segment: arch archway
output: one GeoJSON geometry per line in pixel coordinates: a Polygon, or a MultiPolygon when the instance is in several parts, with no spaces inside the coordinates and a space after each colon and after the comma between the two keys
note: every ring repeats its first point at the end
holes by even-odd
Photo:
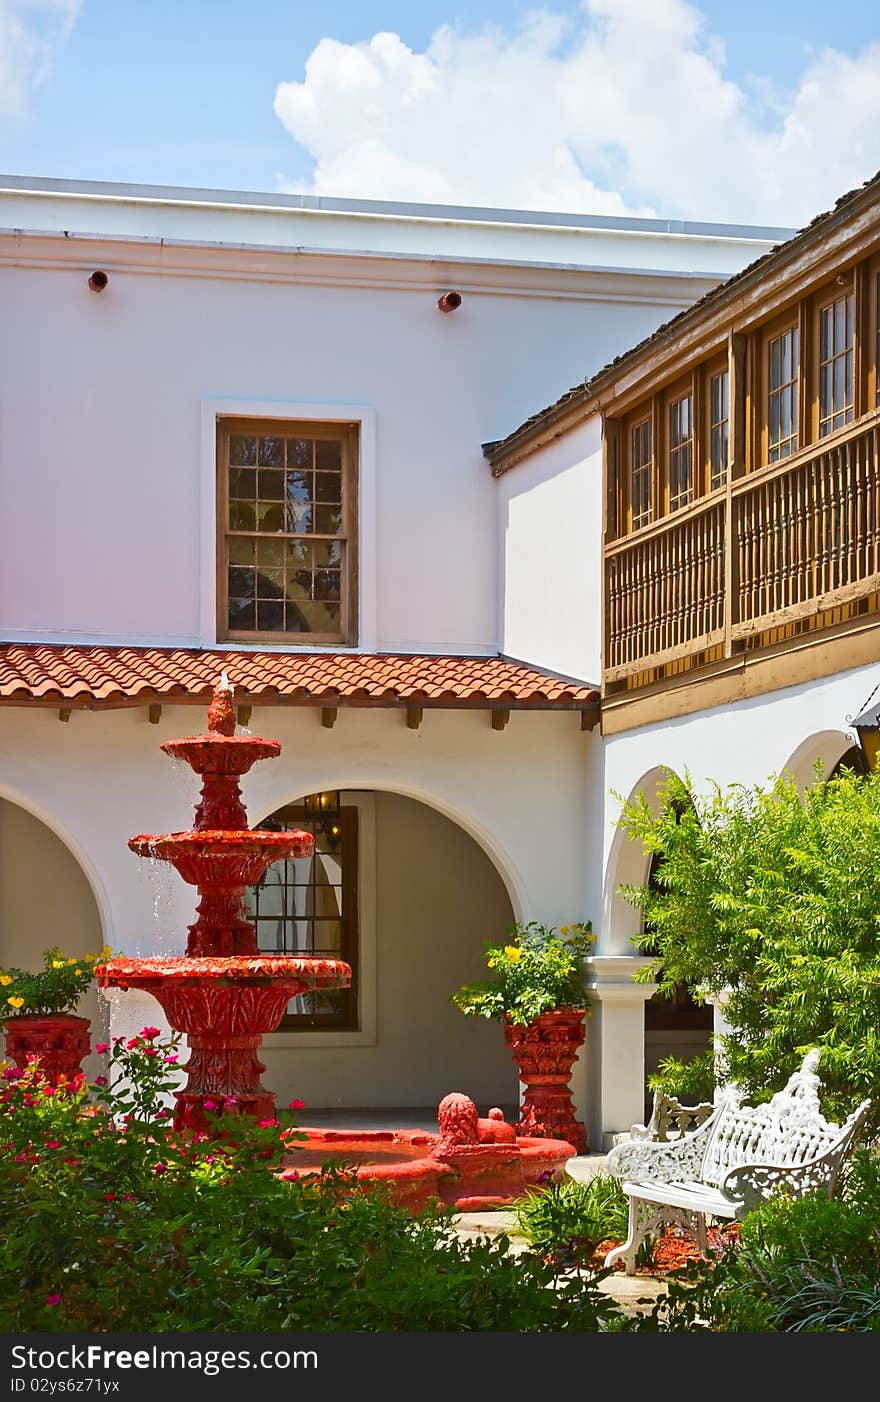
{"type": "Polygon", "coordinates": [[[804,738],[791,755],[781,771],[792,778],[801,791],[816,782],[816,765],[821,763],[823,776],[828,778],[835,768],[856,746],[851,732],[834,729],[828,729],[811,734],[804,738]]]}
{"type": "MultiPolygon", "coordinates": [[[[356,786],[328,791],[338,833],[318,832],[314,858],[280,864],[265,903],[257,892],[253,911],[262,948],[325,952],[348,959],[355,969],[356,998],[323,1004],[292,1003],[284,1028],[266,1038],[264,1056],[274,1088],[307,1101],[306,1123],[316,1123],[314,1116],[384,1107],[418,1113],[428,1128],[435,1122],[437,1102],[451,1090],[464,1091],[486,1110],[497,1103],[510,1113],[518,1101],[516,1072],[499,1025],[462,1017],[449,998],[463,983],[486,976],[483,953],[486,942],[499,942],[516,917],[506,882],[482,844],[438,808],[390,787],[364,789],[359,778],[356,786]]],[[[315,828],[319,821],[302,794],[261,817],[260,824],[315,828]]]]}
{"type": "MultiPolygon", "coordinates": [[[[44,951],[58,946],[66,956],[82,957],[99,951],[106,940],[99,907],[91,882],[74,852],[51,827],[27,807],[0,796],[0,966],[40,969],[44,951]]],[[[92,1021],[92,1041],[99,1040],[104,1021],[103,1001],[92,986],[81,999],[78,1011],[92,1021]]],[[[97,1072],[97,1061],[83,1063],[88,1073],[97,1072]]]]}

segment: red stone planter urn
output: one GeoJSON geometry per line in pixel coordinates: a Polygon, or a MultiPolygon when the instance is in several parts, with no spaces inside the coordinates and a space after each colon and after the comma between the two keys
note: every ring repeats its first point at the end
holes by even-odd
{"type": "Polygon", "coordinates": [[[82,1059],[90,1052],[90,1019],[69,1012],[45,1014],[22,1014],[3,1020],[7,1056],[22,1070],[26,1070],[30,1056],[36,1055],[40,1058],[41,1068],[52,1085],[57,1085],[62,1076],[72,1080],[81,1070],[82,1059]]]}
{"type": "Polygon", "coordinates": [[[553,1010],[542,1014],[526,1025],[513,1024],[507,1016],[504,1025],[505,1039],[513,1054],[525,1092],[521,1115],[516,1127],[517,1135],[564,1140],[572,1144],[579,1155],[587,1151],[586,1127],[576,1119],[570,1086],[571,1072],[579,1050],[585,1039],[586,1009],[553,1010]]]}

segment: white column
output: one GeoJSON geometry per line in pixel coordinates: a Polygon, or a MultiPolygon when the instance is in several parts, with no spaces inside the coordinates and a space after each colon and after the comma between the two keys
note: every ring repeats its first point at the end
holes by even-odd
{"type": "Polygon", "coordinates": [[[644,1120],[645,1071],[644,1004],[656,991],[657,983],[633,983],[633,974],[653,963],[650,958],[632,955],[597,955],[585,960],[585,986],[592,1012],[587,1024],[586,1066],[588,1081],[587,1106],[587,1132],[591,1151],[601,1152],[612,1146],[615,1135],[629,1131],[632,1125],[644,1120]]]}
{"type": "MultiPolygon", "coordinates": [[[[730,1034],[733,1030],[725,1015],[725,1010],[733,989],[725,988],[714,994],[705,994],[705,1001],[713,1007],[713,1034],[716,1045],[719,1038],[730,1034]]],[[[720,1084],[722,1083],[718,1068],[719,1064],[718,1056],[716,1051],[715,1059],[716,1075],[716,1081],[720,1084]]]]}

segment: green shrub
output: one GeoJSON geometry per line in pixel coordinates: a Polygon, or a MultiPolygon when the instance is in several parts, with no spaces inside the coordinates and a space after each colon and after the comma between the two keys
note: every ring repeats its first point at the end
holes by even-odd
{"type": "Polygon", "coordinates": [[[716,1265],[692,1265],[670,1288],[666,1299],[658,1303],[647,1326],[671,1331],[705,1326],[717,1332],[874,1332],[880,1330],[880,1244],[876,1230],[880,1211],[880,1171],[876,1155],[864,1150],[855,1154],[837,1196],[830,1198],[820,1192],[796,1200],[779,1195],[743,1219],[738,1247],[728,1248],[716,1265]]]}
{"type": "Polygon", "coordinates": [[[485,956],[487,967],[495,972],[492,978],[467,984],[450,996],[450,1000],[465,1015],[525,1025],[545,1012],[576,1008],[591,1012],[584,993],[582,961],[590,952],[596,938],[589,923],[578,922],[556,929],[533,921],[526,924],[517,923],[507,931],[508,941],[505,945],[486,945],[485,956]]]}
{"type": "Polygon", "coordinates": [[[863,777],[846,771],[801,793],[793,782],[779,778],[768,788],[734,785],[723,791],[716,786],[707,796],[691,795],[687,781],[667,772],[659,815],[653,815],[644,796],[625,804],[619,822],[629,836],[663,858],[656,875],[658,888],[624,888],[628,899],[644,912],[646,932],[633,938],[639,947],[658,961],[643,974],[646,981],[656,977],[667,994],[681,981],[705,993],[729,993],[724,1014],[733,1031],[717,1041],[722,1078],[739,1081],[750,1101],[763,1099],[782,1087],[810,1047],[819,1047],[827,1114],[842,1119],[865,1097],[875,1096],[875,1124],[880,1118],[880,921],[880,773],[863,777]]]}
{"type": "Polygon", "coordinates": [[[536,1256],[511,1257],[506,1240],[463,1243],[451,1229],[449,1212],[435,1209],[413,1217],[375,1185],[362,1189],[351,1171],[330,1170],[285,1183],[274,1172],[280,1148],[277,1126],[260,1127],[227,1102],[218,1110],[214,1136],[176,1135],[162,1106],[174,1065],[177,1038],[164,1043],[152,1027],[139,1037],[114,1043],[109,1053],[120,1088],[88,1087],[82,1078],[58,1093],[32,1068],[22,1074],[8,1066],[0,1083],[0,1209],[5,1239],[0,1265],[0,1331],[462,1331],[599,1331],[616,1311],[590,1279],[559,1280],[559,1272],[536,1256]]]}
{"type": "Polygon", "coordinates": [[[710,1049],[689,1061],[683,1061],[671,1055],[660,1060],[657,1072],[648,1076],[648,1086],[651,1092],[660,1092],[687,1105],[712,1102],[716,1083],[714,1051],[710,1049]]]}
{"type": "Polygon", "coordinates": [[[584,1183],[565,1179],[551,1182],[542,1191],[529,1193],[515,1205],[517,1231],[538,1251],[550,1255],[588,1257],[599,1243],[606,1239],[625,1240],[628,1227],[628,1201],[623,1193],[618,1180],[607,1175],[598,1174],[584,1183]]]}

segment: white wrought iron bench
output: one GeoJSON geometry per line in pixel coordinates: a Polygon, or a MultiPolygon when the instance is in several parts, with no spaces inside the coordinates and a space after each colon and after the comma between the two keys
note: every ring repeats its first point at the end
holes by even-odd
{"type": "Polygon", "coordinates": [[[752,1107],[743,1105],[740,1089],[732,1084],[719,1092],[715,1107],[700,1106],[695,1129],[687,1129],[687,1108],[679,1106],[669,1115],[657,1098],[649,1126],[632,1126],[631,1139],[609,1151],[604,1171],[622,1180],[621,1186],[629,1198],[629,1226],[627,1240],[605,1256],[606,1268],[623,1259],[627,1276],[634,1273],[641,1243],[665,1224],[678,1221],[692,1233],[703,1256],[708,1256],[706,1218],[738,1220],[778,1189],[797,1196],[819,1189],[832,1194],[841,1168],[866,1117],[870,1103],[866,1099],[840,1127],[826,1120],[819,1110],[818,1050],[809,1052],[798,1071],[768,1103],[752,1107]],[[665,1135],[670,1118],[681,1127],[678,1138],[656,1138],[658,1131],[665,1135]]]}

